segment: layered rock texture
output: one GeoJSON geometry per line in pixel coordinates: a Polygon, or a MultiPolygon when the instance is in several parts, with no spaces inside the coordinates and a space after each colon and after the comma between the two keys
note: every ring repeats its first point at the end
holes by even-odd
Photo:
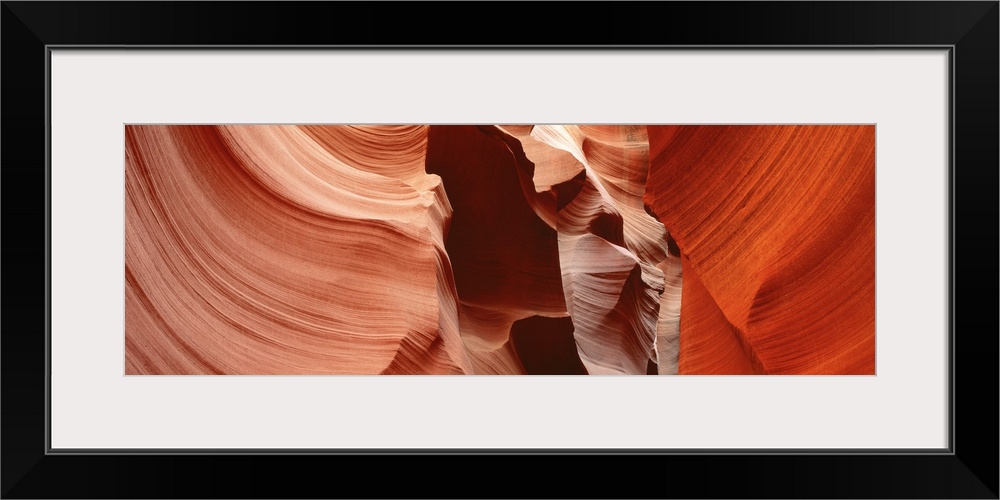
{"type": "Polygon", "coordinates": [[[126,239],[125,368],[127,374],[875,374],[875,131],[873,126],[430,125],[416,126],[281,125],[183,126],[126,126],[126,239]]]}

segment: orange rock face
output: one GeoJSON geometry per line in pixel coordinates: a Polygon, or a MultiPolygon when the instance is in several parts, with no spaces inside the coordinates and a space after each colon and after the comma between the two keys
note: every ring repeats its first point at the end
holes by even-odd
{"type": "Polygon", "coordinates": [[[649,128],[651,166],[644,199],[674,237],[684,257],[685,286],[681,312],[680,373],[743,372],[749,367],[734,354],[742,351],[754,373],[783,374],[875,374],[875,132],[873,126],[681,126],[649,128]],[[741,349],[721,347],[723,331],[729,329],[741,349]],[[715,345],[713,353],[691,346],[715,345]]]}
{"type": "Polygon", "coordinates": [[[874,373],[874,127],[723,127],[502,125],[498,126],[126,126],[126,374],[505,374],[874,373]]]}

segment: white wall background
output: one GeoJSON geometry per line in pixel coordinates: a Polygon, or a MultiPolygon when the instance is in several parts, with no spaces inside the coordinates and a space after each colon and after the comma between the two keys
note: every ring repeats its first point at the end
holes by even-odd
{"type": "Polygon", "coordinates": [[[937,448],[947,446],[947,267],[947,59],[945,51],[814,51],[387,52],[57,51],[52,56],[52,441],[55,448],[937,448]],[[124,376],[124,232],[123,123],[534,123],[877,123],[877,376],[793,377],[688,376],[676,377],[600,377],[124,376]]]}

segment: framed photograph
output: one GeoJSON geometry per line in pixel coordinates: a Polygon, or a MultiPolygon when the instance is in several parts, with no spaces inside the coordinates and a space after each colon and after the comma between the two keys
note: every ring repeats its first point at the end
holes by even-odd
{"type": "Polygon", "coordinates": [[[417,486],[436,476],[516,469],[490,481],[489,496],[521,496],[527,484],[543,484],[532,496],[841,497],[997,498],[997,319],[991,306],[996,295],[998,148],[998,2],[581,4],[580,13],[595,23],[592,37],[519,3],[487,16],[474,4],[172,3],[4,2],[2,14],[7,228],[20,230],[5,247],[10,270],[31,269],[5,299],[8,322],[3,341],[3,497],[133,497],[472,496],[462,489],[417,486]],[[573,45],[485,40],[506,24],[572,41],[573,45]],[[441,31],[413,20],[444,16],[483,20],[441,31]],[[372,485],[361,471],[382,467],[393,480],[372,485]],[[335,486],[304,470],[338,470],[335,486]],[[553,477],[562,464],[591,481],[553,477]],[[631,479],[607,473],[624,460],[631,479]]]}

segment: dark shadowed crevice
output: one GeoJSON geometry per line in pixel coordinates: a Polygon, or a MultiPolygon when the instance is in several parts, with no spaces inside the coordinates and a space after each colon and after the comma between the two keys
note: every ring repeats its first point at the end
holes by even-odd
{"type": "Polygon", "coordinates": [[[514,322],[511,328],[511,341],[528,375],[584,375],[588,373],[579,356],[573,334],[574,330],[571,317],[554,318],[534,316],[514,322]]]}

